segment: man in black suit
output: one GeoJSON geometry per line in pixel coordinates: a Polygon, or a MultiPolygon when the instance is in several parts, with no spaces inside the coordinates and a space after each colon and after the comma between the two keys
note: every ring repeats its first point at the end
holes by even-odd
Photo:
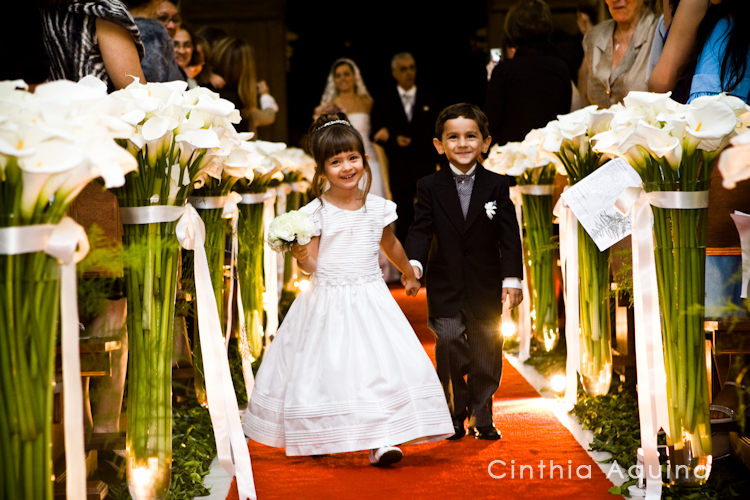
{"type": "Polygon", "coordinates": [[[373,135],[373,140],[381,144],[385,151],[388,161],[389,182],[393,200],[397,205],[396,235],[403,243],[414,215],[413,207],[417,179],[435,170],[437,157],[432,146],[432,131],[437,111],[433,97],[415,84],[416,78],[416,67],[414,59],[410,53],[402,52],[394,56],[391,63],[392,74],[397,84],[390,92],[375,99],[371,114],[373,135]]]}
{"type": "Polygon", "coordinates": [[[477,438],[492,440],[501,438],[492,421],[492,398],[499,386],[502,370],[502,337],[500,327],[503,301],[516,308],[522,298],[520,278],[523,272],[520,236],[514,208],[510,200],[508,177],[488,171],[479,162],[491,142],[486,116],[478,107],[464,102],[447,107],[441,112],[436,122],[434,144],[438,152],[446,156],[448,163],[441,170],[418,180],[414,222],[406,239],[406,251],[419,278],[425,263],[429,324],[436,336],[435,355],[438,375],[442,383],[453,420],[455,434],[450,439],[459,439],[465,435],[464,420],[468,417],[468,426],[477,438]]]}

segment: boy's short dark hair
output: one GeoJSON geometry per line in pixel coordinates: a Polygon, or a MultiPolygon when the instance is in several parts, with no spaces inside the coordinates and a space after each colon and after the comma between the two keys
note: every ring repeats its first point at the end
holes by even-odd
{"type": "Polygon", "coordinates": [[[478,106],[468,103],[458,103],[449,106],[443,109],[438,116],[435,127],[435,137],[442,141],[442,135],[445,123],[449,120],[461,117],[475,121],[484,139],[490,136],[489,132],[488,119],[484,112],[478,106]]]}

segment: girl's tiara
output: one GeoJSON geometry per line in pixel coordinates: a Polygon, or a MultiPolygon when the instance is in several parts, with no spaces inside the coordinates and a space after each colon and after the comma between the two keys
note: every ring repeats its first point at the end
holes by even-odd
{"type": "Polygon", "coordinates": [[[335,124],[343,124],[351,127],[351,125],[348,121],[340,119],[336,119],[338,120],[333,120],[325,123],[316,129],[316,132],[321,130],[322,129],[335,124]]]}

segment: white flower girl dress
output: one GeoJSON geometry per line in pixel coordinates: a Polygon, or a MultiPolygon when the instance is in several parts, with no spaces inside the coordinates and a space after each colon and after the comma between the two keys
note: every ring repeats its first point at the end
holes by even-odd
{"type": "Polygon", "coordinates": [[[439,440],[452,435],[454,430],[444,394],[433,366],[410,325],[390,293],[378,265],[379,244],[384,226],[396,220],[396,204],[371,193],[362,208],[353,211],[339,208],[317,198],[301,209],[311,215],[320,236],[317,269],[312,278],[313,286],[300,294],[290,308],[262,362],[244,420],[244,432],[255,441],[274,447],[284,447],[288,456],[315,455],[373,449],[387,445],[409,444],[439,440]]]}

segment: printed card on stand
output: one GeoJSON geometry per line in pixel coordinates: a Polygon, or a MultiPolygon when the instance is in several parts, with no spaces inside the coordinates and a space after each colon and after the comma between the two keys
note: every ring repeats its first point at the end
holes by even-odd
{"type": "Polygon", "coordinates": [[[608,162],[574,185],[565,190],[561,197],[602,252],[631,233],[631,222],[630,217],[623,216],[614,207],[615,202],[626,188],[640,186],[642,181],[637,172],[624,160],[617,158],[608,162]]]}

